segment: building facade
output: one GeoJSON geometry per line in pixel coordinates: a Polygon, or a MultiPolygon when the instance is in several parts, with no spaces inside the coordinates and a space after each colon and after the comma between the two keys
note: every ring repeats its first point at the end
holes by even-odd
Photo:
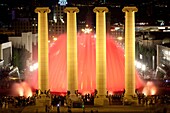
{"type": "Polygon", "coordinates": [[[168,78],[170,78],[170,45],[169,47],[170,43],[166,43],[168,44],[158,45],[157,46],[157,71],[156,75],[159,77],[168,78]]]}
{"type": "Polygon", "coordinates": [[[17,37],[16,36],[14,37],[7,37],[10,39],[8,40],[12,42],[12,46],[18,48],[23,47],[28,51],[30,51],[28,52],[32,55],[31,56],[28,60],[27,62],[27,66],[31,65],[33,63],[34,57],[34,53],[33,55],[34,51],[34,46],[38,47],[37,46],[38,35],[36,34],[32,34],[32,32],[26,32],[22,33],[22,35],[17,37]]]}
{"type": "Polygon", "coordinates": [[[8,42],[0,44],[0,59],[3,60],[3,66],[7,66],[11,65],[10,62],[11,64],[12,56],[12,42],[8,42]]]}

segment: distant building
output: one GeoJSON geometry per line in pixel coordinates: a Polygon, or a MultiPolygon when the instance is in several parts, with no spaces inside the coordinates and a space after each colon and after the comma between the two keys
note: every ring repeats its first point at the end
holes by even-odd
{"type": "Polygon", "coordinates": [[[6,28],[0,28],[0,34],[2,34],[10,36],[15,35],[15,31],[14,30],[10,30],[6,28]]]}
{"type": "MultiPolygon", "coordinates": [[[[152,34],[145,33],[147,34],[144,34],[136,38],[136,41],[140,43],[138,44],[146,47],[156,47],[157,44],[162,44],[162,40],[164,39],[158,38],[154,35],[151,33],[152,34]]],[[[163,38],[163,37],[162,36],[162,38],[163,38]]]]}
{"type": "Polygon", "coordinates": [[[2,62],[3,60],[3,66],[7,66],[12,64],[9,63],[11,63],[12,57],[12,42],[4,42],[6,43],[1,43],[0,46],[0,58],[2,62]]]}
{"type": "Polygon", "coordinates": [[[157,72],[158,76],[160,74],[166,78],[170,78],[170,38],[166,38],[163,40],[163,44],[161,45],[157,45],[157,72]]]}
{"type": "Polygon", "coordinates": [[[33,61],[34,50],[33,47],[36,46],[37,46],[38,35],[37,34],[33,34],[30,32],[26,32],[22,33],[22,35],[18,37],[14,36],[16,37],[7,37],[10,39],[8,40],[12,42],[12,46],[17,48],[24,47],[25,47],[25,49],[29,51],[31,55],[30,59],[27,61],[27,66],[31,64],[33,61]]]}
{"type": "Polygon", "coordinates": [[[7,66],[9,65],[12,59],[12,44],[10,41],[9,43],[8,36],[7,34],[0,34],[0,65],[7,66]]]}
{"type": "Polygon", "coordinates": [[[12,28],[13,28],[15,32],[15,36],[19,36],[23,33],[21,32],[28,32],[37,33],[38,31],[38,24],[36,23],[38,23],[36,18],[18,18],[12,21],[12,28]]]}
{"type": "Polygon", "coordinates": [[[140,26],[136,27],[136,46],[135,50],[136,50],[135,54],[136,60],[137,60],[143,63],[147,66],[148,69],[152,69],[154,70],[156,69],[158,65],[156,64],[158,64],[156,58],[157,58],[157,54],[158,50],[156,49],[157,45],[162,45],[163,43],[163,39],[164,39],[170,35],[170,32],[163,32],[163,31],[159,29],[158,30],[159,26],[147,26],[143,27],[141,26],[139,27],[140,26]],[[140,31],[138,30],[141,29],[140,31]]]}
{"type": "MultiPolygon", "coordinates": [[[[27,7],[23,7],[19,8],[15,8],[15,10],[12,10],[12,21],[11,25],[13,30],[15,31],[15,36],[19,36],[24,32],[32,32],[33,34],[38,33],[38,18],[37,14],[35,14],[33,9],[31,9],[29,13],[27,10],[27,7]],[[25,11],[26,9],[26,12],[23,11],[25,11]]],[[[48,19],[49,37],[57,36],[66,32],[66,24],[65,19],[66,21],[66,15],[63,11],[66,6],[63,4],[68,1],[64,0],[64,1],[59,0],[61,1],[57,3],[59,4],[52,5],[51,8],[50,6],[51,12],[50,14],[49,12],[48,19]]],[[[37,3],[33,4],[36,5],[37,5],[37,3]]]]}
{"type": "Polygon", "coordinates": [[[65,6],[66,7],[65,5],[61,5],[57,4],[58,5],[54,5],[51,10],[52,10],[52,19],[49,20],[49,33],[50,37],[58,36],[66,32],[66,15],[63,10],[64,10],[65,6]]]}

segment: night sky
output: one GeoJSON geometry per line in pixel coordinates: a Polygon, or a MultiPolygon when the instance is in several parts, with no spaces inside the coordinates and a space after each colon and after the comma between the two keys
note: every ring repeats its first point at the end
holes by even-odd
{"type": "MultiPolygon", "coordinates": [[[[155,20],[153,22],[157,20],[165,20],[167,24],[169,22],[170,25],[169,17],[170,19],[170,12],[169,8],[170,0],[128,0],[106,0],[107,6],[108,7],[110,12],[111,12],[111,17],[113,22],[121,21],[122,22],[124,17],[124,13],[122,12],[122,8],[125,6],[129,5],[133,5],[137,6],[138,10],[138,11],[135,16],[137,17],[136,21],[150,21],[155,20]],[[119,7],[112,7],[116,5],[121,6],[119,7]],[[108,5],[111,4],[113,5],[108,5]],[[166,5],[167,7],[164,6],[166,5]],[[163,3],[163,7],[162,5],[163,3]]],[[[8,6],[11,9],[19,6],[19,7],[23,6],[28,8],[26,9],[29,10],[34,13],[35,6],[36,7],[42,6],[46,6],[50,7],[53,5],[57,4],[59,0],[0,0],[0,5],[1,3],[0,10],[0,15],[4,15],[2,16],[0,16],[0,26],[2,22],[4,23],[8,23],[10,20],[11,10],[8,10],[8,6]],[[6,6],[2,6],[2,4],[7,4],[6,6]]],[[[82,16],[85,16],[90,11],[94,12],[92,10],[95,6],[99,6],[99,3],[101,6],[101,1],[103,0],[67,0],[69,4],[68,5],[68,6],[78,4],[85,4],[85,5],[89,4],[93,4],[93,7],[79,7],[80,11],[78,14],[80,20],[85,18],[87,18],[82,16]]]]}
{"type": "MultiPolygon", "coordinates": [[[[40,3],[42,5],[49,5],[53,4],[58,3],[59,0],[0,0],[0,4],[5,3],[12,6],[25,5],[29,5],[33,3],[34,2],[40,3]]],[[[105,0],[108,3],[116,4],[129,5],[139,5],[143,3],[150,3],[148,2],[161,3],[170,4],[170,1],[168,0],[148,0],[150,1],[146,0],[105,0]]],[[[66,1],[70,4],[73,3],[80,4],[95,3],[93,2],[97,3],[101,3],[101,1],[105,1],[103,0],[68,0],[66,1]]]]}

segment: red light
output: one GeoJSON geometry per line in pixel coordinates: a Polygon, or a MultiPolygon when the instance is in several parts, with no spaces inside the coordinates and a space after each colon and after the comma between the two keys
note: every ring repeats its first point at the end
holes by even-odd
{"type": "MultiPolygon", "coordinates": [[[[78,88],[79,92],[83,93],[88,92],[94,92],[94,89],[96,89],[96,39],[91,37],[95,36],[94,35],[93,33],[88,34],[84,34],[78,33],[77,40],[78,52],[78,88]]],[[[51,91],[54,92],[66,92],[67,90],[67,79],[66,60],[67,54],[66,50],[67,46],[67,39],[65,33],[64,35],[58,36],[58,38],[54,43],[49,49],[49,86],[51,91]]],[[[125,82],[124,84],[125,79],[124,75],[125,65],[124,50],[118,45],[116,43],[111,37],[107,36],[106,43],[107,74],[107,90],[112,92],[116,91],[120,91],[125,88],[125,82]]],[[[27,80],[32,87],[36,89],[38,89],[37,81],[37,72],[32,73],[34,74],[29,75],[28,80],[27,80]]],[[[136,74],[136,87],[138,88],[142,85],[142,81],[139,77],[137,73],[136,74]]]]}
{"type": "Polygon", "coordinates": [[[27,98],[27,97],[32,96],[32,91],[30,86],[25,82],[20,82],[22,83],[15,83],[12,88],[12,95],[15,96],[23,96],[27,98]]]}
{"type": "Polygon", "coordinates": [[[143,89],[142,93],[145,95],[155,95],[157,90],[155,85],[154,84],[154,83],[149,81],[149,83],[148,81],[143,89]]]}

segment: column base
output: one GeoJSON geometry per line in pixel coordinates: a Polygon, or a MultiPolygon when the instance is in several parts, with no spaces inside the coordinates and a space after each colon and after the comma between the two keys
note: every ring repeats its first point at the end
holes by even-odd
{"type": "Polygon", "coordinates": [[[109,105],[109,99],[105,97],[97,97],[99,98],[95,98],[94,101],[94,106],[102,106],[109,105]]]}
{"type": "Polygon", "coordinates": [[[137,95],[127,95],[123,97],[123,105],[138,105],[138,100],[137,95]]]}
{"type": "Polygon", "coordinates": [[[78,98],[79,97],[74,94],[70,94],[70,98],[72,102],[79,101],[81,100],[78,98]]]}
{"type": "Polygon", "coordinates": [[[51,104],[51,99],[50,95],[42,94],[40,94],[36,100],[36,106],[47,106],[45,105],[50,106],[51,104]]]}
{"type": "Polygon", "coordinates": [[[82,108],[83,104],[84,106],[83,100],[74,94],[69,94],[71,95],[67,95],[66,98],[67,106],[75,108],[82,108]]]}

